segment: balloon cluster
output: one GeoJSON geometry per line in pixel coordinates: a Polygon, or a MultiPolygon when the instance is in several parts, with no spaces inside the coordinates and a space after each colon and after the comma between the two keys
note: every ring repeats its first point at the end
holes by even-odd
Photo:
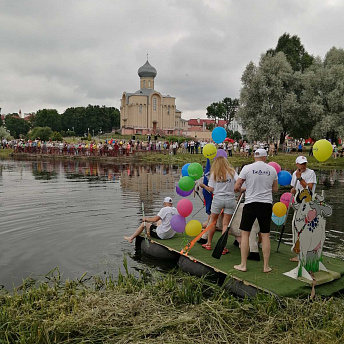
{"type": "MultiPolygon", "coordinates": [[[[185,198],[182,198],[177,204],[177,208],[178,214],[172,216],[170,223],[173,230],[177,232],[182,233],[185,231],[186,234],[190,236],[196,236],[201,232],[202,228],[202,224],[196,220],[192,220],[187,223],[186,218],[192,213],[193,209],[193,205],[191,201],[185,198]]],[[[182,176],[176,186],[176,192],[180,197],[186,197],[190,195],[194,190],[195,180],[199,179],[203,174],[203,170],[202,166],[198,163],[186,163],[182,168],[182,176]]]]}
{"type": "Polygon", "coordinates": [[[285,186],[290,184],[292,177],[292,176],[288,171],[282,170],[280,165],[278,163],[274,162],[269,162],[268,165],[272,166],[276,171],[277,172],[278,180],[278,184],[282,186],[285,186]]]}

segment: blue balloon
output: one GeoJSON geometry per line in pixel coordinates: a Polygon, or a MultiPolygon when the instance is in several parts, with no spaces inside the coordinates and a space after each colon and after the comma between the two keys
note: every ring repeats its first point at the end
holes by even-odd
{"type": "Polygon", "coordinates": [[[227,135],[227,134],[226,130],[222,127],[217,127],[213,129],[212,134],[212,138],[215,143],[222,143],[225,139],[227,135]]]}
{"type": "Polygon", "coordinates": [[[290,184],[292,177],[292,175],[287,171],[283,170],[278,173],[278,184],[282,186],[290,185],[290,184]]]}
{"type": "Polygon", "coordinates": [[[278,217],[274,214],[272,214],[272,218],[271,218],[274,223],[278,226],[279,226],[283,224],[284,224],[286,216],[287,215],[281,216],[283,217],[278,217]]]}
{"type": "Polygon", "coordinates": [[[189,176],[188,171],[188,167],[189,167],[191,163],[188,163],[183,166],[181,172],[183,177],[184,176],[189,176]]]}

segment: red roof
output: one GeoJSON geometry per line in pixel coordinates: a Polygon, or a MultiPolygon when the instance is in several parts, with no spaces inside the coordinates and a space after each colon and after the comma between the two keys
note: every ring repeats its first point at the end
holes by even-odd
{"type": "MultiPolygon", "coordinates": [[[[188,120],[188,125],[191,126],[203,126],[203,123],[208,124],[215,124],[215,120],[213,119],[192,119],[188,120]]],[[[218,120],[218,126],[223,126],[227,123],[226,122],[225,120],[218,120]]]]}

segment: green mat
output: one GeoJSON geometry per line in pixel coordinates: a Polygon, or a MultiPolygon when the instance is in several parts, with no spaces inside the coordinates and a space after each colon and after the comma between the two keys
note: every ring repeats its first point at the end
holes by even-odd
{"type": "MultiPolygon", "coordinates": [[[[214,269],[236,277],[260,289],[270,291],[280,296],[289,297],[306,296],[310,295],[311,287],[305,283],[283,275],[283,273],[291,270],[297,266],[297,263],[288,261],[291,257],[295,256],[291,251],[291,246],[281,244],[278,254],[276,251],[277,243],[276,239],[271,239],[271,246],[270,265],[273,270],[269,273],[263,273],[263,264],[262,253],[260,250],[261,261],[247,261],[247,272],[241,272],[233,269],[233,265],[240,264],[240,249],[233,245],[234,238],[230,236],[227,245],[230,254],[224,255],[219,259],[212,258],[212,251],[203,249],[199,243],[196,243],[189,253],[189,257],[214,268],[214,269]]],[[[344,261],[327,257],[323,257],[323,263],[327,269],[337,272],[341,274],[341,278],[325,284],[314,287],[317,295],[330,296],[339,291],[344,291],[344,261]]],[[[163,240],[154,239],[155,242],[179,252],[190,238],[178,233],[173,239],[163,240]]],[[[213,239],[213,249],[221,233],[216,232],[213,239]]]]}

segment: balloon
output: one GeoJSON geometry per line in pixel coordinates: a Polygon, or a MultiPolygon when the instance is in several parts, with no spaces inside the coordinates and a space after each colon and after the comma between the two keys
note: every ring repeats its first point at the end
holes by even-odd
{"type": "Polygon", "coordinates": [[[320,162],[324,162],[325,161],[332,155],[333,148],[330,142],[324,139],[316,141],[313,147],[313,154],[316,159],[320,162]]]}
{"type": "Polygon", "coordinates": [[[225,139],[227,135],[227,134],[226,130],[222,127],[217,127],[213,129],[212,134],[212,138],[215,143],[222,143],[225,139]]]}
{"type": "Polygon", "coordinates": [[[226,151],[222,149],[218,149],[217,152],[217,153],[214,159],[218,157],[222,157],[226,158],[228,157],[226,151]]]}
{"type": "Polygon", "coordinates": [[[274,162],[270,162],[267,164],[271,166],[276,169],[277,174],[281,171],[281,167],[278,163],[274,162]]]}
{"type": "Polygon", "coordinates": [[[212,159],[216,156],[217,150],[214,144],[210,143],[208,144],[206,144],[203,149],[203,155],[208,159],[212,159]]]}
{"type": "Polygon", "coordinates": [[[176,185],[176,192],[179,196],[184,197],[186,197],[190,195],[193,191],[193,189],[192,189],[189,191],[184,191],[180,189],[178,185],[176,185]]]}
{"type": "Polygon", "coordinates": [[[185,177],[181,177],[178,184],[180,189],[183,191],[189,191],[193,189],[194,187],[195,182],[194,179],[189,176],[183,176],[185,177]]]}
{"type": "Polygon", "coordinates": [[[283,224],[284,224],[286,216],[287,215],[281,216],[283,217],[278,217],[274,214],[272,214],[272,218],[271,218],[274,223],[278,226],[279,226],[283,224]]]}
{"type": "Polygon", "coordinates": [[[289,203],[292,197],[292,194],[289,192],[285,192],[287,193],[283,193],[280,198],[280,202],[284,203],[286,206],[287,208],[289,205],[289,203]]]}
{"type": "Polygon", "coordinates": [[[203,167],[198,163],[191,163],[188,168],[188,175],[194,179],[196,180],[202,177],[203,173],[203,167]]]}
{"type": "Polygon", "coordinates": [[[190,236],[196,236],[201,233],[202,229],[202,224],[197,220],[190,220],[186,225],[185,229],[185,233],[190,236]]]}
{"type": "Polygon", "coordinates": [[[287,211],[287,208],[285,204],[281,202],[276,202],[278,203],[275,203],[272,210],[273,210],[273,215],[274,213],[277,217],[281,217],[285,215],[287,211]]]}
{"type": "Polygon", "coordinates": [[[186,224],[186,221],[184,217],[178,214],[172,216],[170,222],[171,228],[175,231],[180,233],[184,232],[186,224]]]}
{"type": "Polygon", "coordinates": [[[282,186],[289,185],[291,181],[292,177],[292,175],[287,171],[283,171],[285,170],[278,172],[278,183],[282,186]]]}
{"type": "Polygon", "coordinates": [[[193,205],[191,201],[187,199],[181,199],[177,204],[177,208],[178,212],[181,216],[185,217],[189,216],[192,212],[193,208],[193,205]]]}
{"type": "Polygon", "coordinates": [[[183,166],[181,171],[182,175],[182,176],[186,176],[190,175],[188,173],[188,168],[191,164],[192,163],[188,163],[183,166]]]}

